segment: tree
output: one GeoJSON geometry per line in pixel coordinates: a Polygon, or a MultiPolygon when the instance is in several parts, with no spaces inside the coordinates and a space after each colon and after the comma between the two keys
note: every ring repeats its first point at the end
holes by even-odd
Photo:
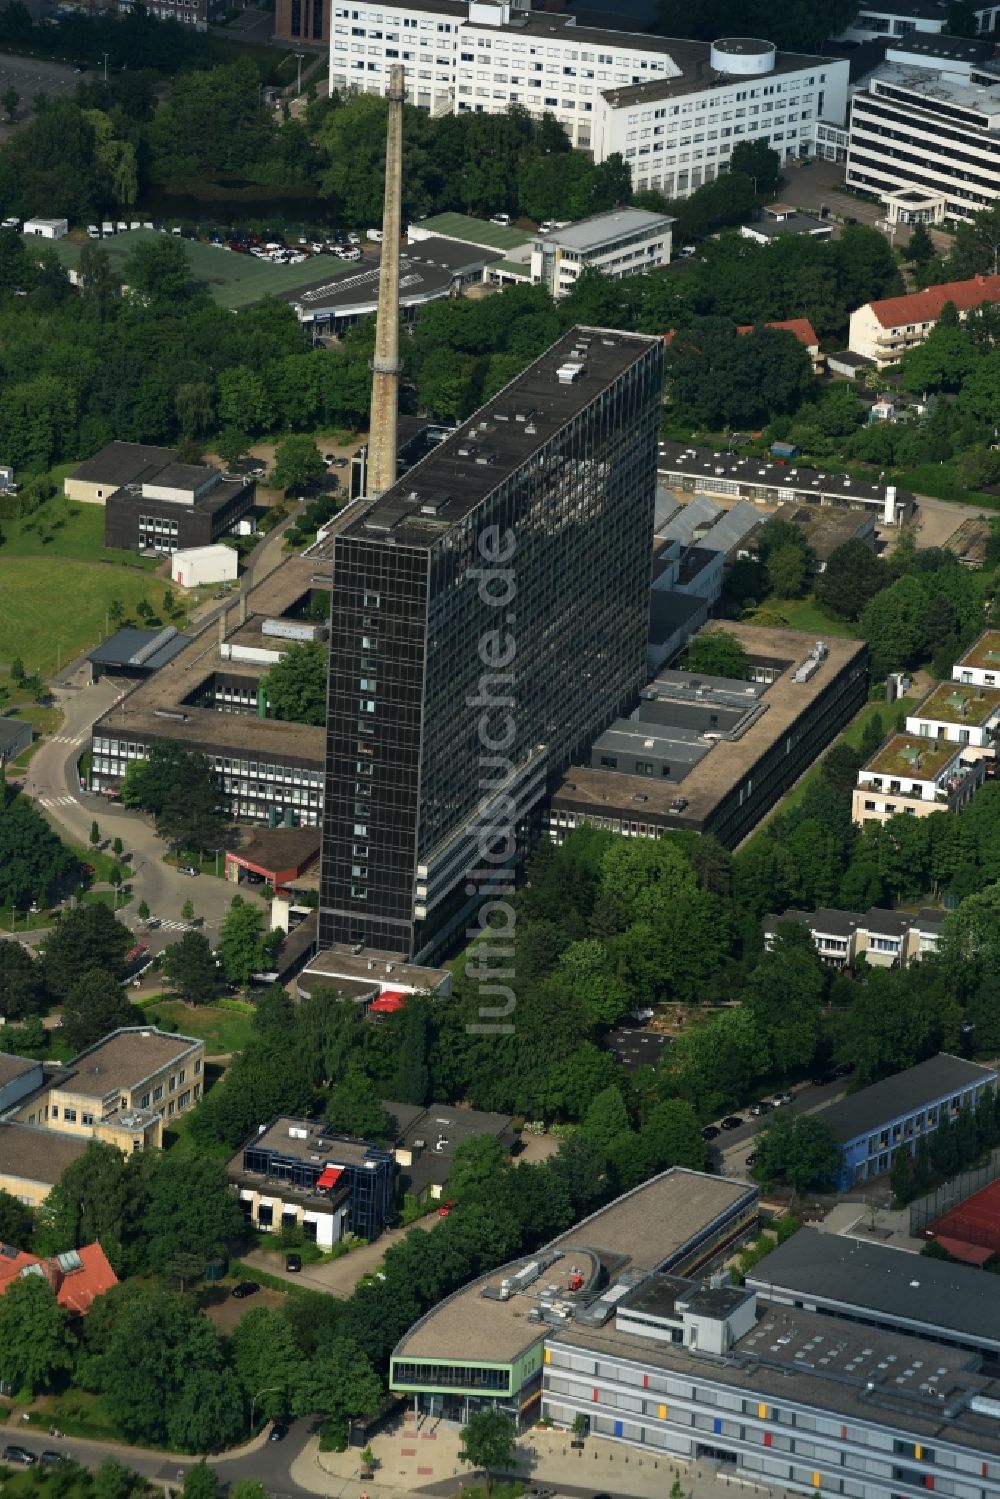
{"type": "Polygon", "coordinates": [[[39,1210],[34,1247],[38,1253],[53,1254],[99,1240],[115,1270],[119,1273],[130,1265],[129,1256],[138,1231],[145,1198],[145,1180],[149,1168],[145,1152],[127,1158],[116,1147],[91,1141],[82,1155],[67,1167],[39,1210]]]}
{"type": "Polygon", "coordinates": [[[919,267],[924,265],[933,258],[936,253],[933,242],[926,226],[923,222],[918,222],[912,229],[906,249],[906,255],[911,264],[919,267]]]}
{"type": "Polygon", "coordinates": [[[184,1478],[183,1489],[184,1499],[218,1499],[220,1491],[218,1479],[213,1469],[209,1468],[203,1459],[188,1470],[184,1478]]]}
{"type": "Polygon", "coordinates": [[[459,1201],[488,1201],[497,1188],[500,1178],[509,1164],[509,1154],[505,1146],[493,1136],[476,1136],[462,1142],[455,1150],[447,1181],[447,1191],[459,1201]]]}
{"type": "Polygon", "coordinates": [[[769,583],[773,592],[782,598],[795,598],[801,593],[806,579],[806,556],[801,547],[793,544],[782,546],[769,554],[766,569],[769,583]]]}
{"type": "Polygon", "coordinates": [[[461,1446],[458,1459],[477,1469],[482,1469],[485,1474],[487,1495],[491,1490],[492,1478],[497,1473],[512,1467],[516,1457],[516,1427],[512,1418],[496,1409],[486,1409],[473,1414],[460,1432],[461,1446]]]}
{"type": "Polygon", "coordinates": [[[266,692],[271,716],[281,720],[320,726],[325,722],[329,649],[324,642],[291,643],[266,676],[266,692]]]}
{"type": "Polygon", "coordinates": [[[780,176],[781,158],[770,146],[765,138],[751,141],[740,141],[732,149],[729,171],[742,174],[753,181],[755,194],[767,200],[777,191],[780,176]]]}
{"type": "Polygon", "coordinates": [[[47,1280],[40,1276],[22,1276],[14,1278],[0,1299],[0,1381],[8,1384],[17,1396],[30,1398],[50,1385],[56,1376],[72,1367],[71,1344],[66,1313],[58,1304],[53,1291],[47,1280]]]}
{"type": "Polygon", "coordinates": [[[821,772],[823,778],[838,796],[848,799],[851,795],[857,782],[857,774],[864,761],[862,754],[846,741],[837,741],[822,761],[821,772]]]}
{"type": "Polygon", "coordinates": [[[825,607],[845,619],[857,619],[869,602],[889,582],[885,566],[870,547],[860,540],[851,540],[837,547],[831,552],[824,570],[817,580],[815,589],[817,600],[825,607]]]}
{"type": "Polygon", "coordinates": [[[76,1053],[92,1045],[118,1028],[141,1023],[142,1015],[129,1001],[120,982],[96,969],[88,969],[64,998],[62,1013],[63,1034],[76,1053]]]}
{"type": "Polygon", "coordinates": [[[204,1004],[217,995],[221,986],[219,970],[209,940],[200,932],[188,931],[180,940],[167,948],[165,958],[165,973],[178,993],[191,1004],[204,1004]]]}
{"type": "Polygon", "coordinates": [[[139,241],[132,248],[122,268],[124,281],[131,291],[151,307],[168,309],[186,301],[190,292],[191,272],[190,260],[185,242],[181,238],[165,235],[152,240],[139,241]]]}
{"type": "Polygon", "coordinates": [[[220,927],[217,951],[227,978],[236,985],[246,988],[253,974],[266,969],[269,953],[269,944],[264,931],[264,917],[260,908],[236,895],[220,927]]]}
{"type": "Polygon", "coordinates": [[[20,1249],[26,1249],[30,1242],[33,1226],[33,1220],[31,1210],[17,1198],[5,1190],[0,1188],[0,1243],[11,1245],[20,1249]]]}
{"type": "Polygon", "coordinates": [[[109,603],[107,612],[111,622],[117,626],[121,624],[125,617],[125,607],[123,601],[114,596],[109,603]]]}
{"type": "Polygon", "coordinates": [[[97,819],[92,821],[89,837],[89,840],[92,847],[96,849],[101,841],[101,835],[97,819]]]}
{"type": "Polygon", "coordinates": [[[97,969],[109,980],[120,980],[125,978],[125,954],[133,944],[133,933],[116,919],[104,903],[81,904],[60,914],[49,936],[43,961],[45,985],[56,998],[65,998],[79,982],[82,975],[97,969]]]}
{"type": "Polygon", "coordinates": [[[9,85],[3,95],[1,101],[9,122],[13,122],[18,107],[21,101],[21,96],[13,85],[9,85]]]}
{"type": "Polygon", "coordinates": [[[730,632],[720,629],[700,631],[689,643],[683,665],[686,670],[698,673],[746,680],[749,670],[749,658],[740,641],[730,632]]]}
{"type": "Polygon", "coordinates": [[[254,1400],[254,1413],[273,1418],[279,1417],[291,1408],[293,1394],[300,1374],[302,1358],[288,1321],[282,1312],[272,1307],[254,1307],[241,1319],[232,1335],[233,1366],[247,1398],[254,1400]]]}
{"type": "Polygon", "coordinates": [[[782,1175],[800,1196],[813,1184],[828,1185],[836,1176],[841,1160],[840,1145],[831,1131],[817,1116],[779,1114],[770,1119],[754,1140],[757,1158],[753,1173],[766,1180],[782,1175]]]}
{"type": "Polygon", "coordinates": [[[181,907],[181,916],[182,920],[189,923],[193,920],[195,912],[194,904],[192,899],[186,898],[181,907]]]}
{"type": "Polygon", "coordinates": [[[110,1455],[104,1458],[94,1475],[93,1486],[94,1499],[135,1499],[144,1492],[145,1482],[136,1472],[127,1468],[110,1455]]]}
{"type": "Polygon", "coordinates": [[[44,1013],[46,1006],[43,977],[43,966],[20,942],[0,940],[0,1013],[8,1023],[44,1013]]]}
{"type": "Polygon", "coordinates": [[[397,1055],[397,1073],[393,1097],[407,1103],[424,1105],[429,1101],[430,1075],[428,1064],[429,1034],[427,1008],[420,998],[411,997],[404,1014],[402,1029],[397,1055]]]}
{"type": "Polygon", "coordinates": [[[150,908],[147,902],[143,899],[139,904],[137,908],[137,914],[140,920],[144,922],[149,920],[150,914],[150,908]]]}
{"type": "Polygon", "coordinates": [[[390,1133],[388,1117],[381,1105],[375,1084],[355,1065],[350,1068],[334,1089],[330,1099],[328,1117],[334,1130],[359,1138],[380,1141],[387,1139],[390,1133]]]}
{"type": "Polygon", "coordinates": [[[168,1152],[158,1158],[158,1167],[152,1178],[146,1210],[142,1222],[142,1234],[150,1266],[161,1271],[182,1256],[198,1256],[203,1266],[209,1258],[224,1251],[243,1231],[243,1220],[239,1205],[229,1189],[223,1166],[202,1156],[181,1159],[176,1153],[168,1152]]]}
{"type": "Polygon", "coordinates": [[[314,440],[310,437],[302,435],[293,435],[279,443],[275,451],[275,460],[270,479],[274,486],[286,490],[301,489],[324,474],[324,462],[314,440]]]}

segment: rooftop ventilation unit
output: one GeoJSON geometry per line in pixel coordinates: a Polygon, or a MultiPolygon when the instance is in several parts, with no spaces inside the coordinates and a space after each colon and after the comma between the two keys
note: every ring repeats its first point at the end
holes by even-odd
{"type": "Polygon", "coordinates": [[[578,362],[568,361],[557,368],[556,375],[561,384],[572,384],[581,378],[584,373],[584,366],[578,362]]]}
{"type": "Polygon", "coordinates": [[[159,632],[128,658],[128,665],[134,667],[142,665],[178,634],[177,628],[169,625],[159,632]]]}

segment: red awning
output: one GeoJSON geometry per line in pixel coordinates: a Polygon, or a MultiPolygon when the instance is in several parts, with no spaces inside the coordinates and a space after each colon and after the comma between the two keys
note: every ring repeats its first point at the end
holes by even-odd
{"type": "Polygon", "coordinates": [[[371,1012],[380,1014],[397,1012],[405,1006],[407,995],[406,991],[396,990],[385,990],[369,1007],[371,1012]]]}
{"type": "Polygon", "coordinates": [[[329,1189],[335,1186],[340,1177],[343,1173],[343,1168],[327,1165],[318,1179],[316,1185],[317,1189],[329,1189]]]}

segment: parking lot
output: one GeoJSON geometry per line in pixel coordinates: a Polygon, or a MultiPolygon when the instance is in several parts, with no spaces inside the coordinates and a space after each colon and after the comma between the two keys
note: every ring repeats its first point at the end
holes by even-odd
{"type": "Polygon", "coordinates": [[[0,53],[0,95],[12,85],[22,98],[17,112],[16,121],[20,123],[31,110],[32,101],[37,94],[44,93],[53,97],[72,95],[80,79],[71,66],[50,61],[0,53]]]}

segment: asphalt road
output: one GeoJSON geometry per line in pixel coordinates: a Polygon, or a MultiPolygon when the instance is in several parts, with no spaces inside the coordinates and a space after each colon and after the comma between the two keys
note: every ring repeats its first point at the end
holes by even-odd
{"type": "Polygon", "coordinates": [[[755,1134],[776,1112],[810,1113],[844,1096],[846,1090],[844,1080],[840,1079],[822,1087],[815,1086],[810,1082],[798,1085],[794,1092],[793,1102],[782,1110],[774,1110],[760,1117],[751,1117],[746,1109],[734,1111],[734,1116],[742,1117],[745,1122],[739,1129],[724,1131],[711,1144],[712,1154],[727,1172],[743,1173],[746,1168],[746,1157],[752,1152],[755,1134]]]}
{"type": "MultiPolygon", "coordinates": [[[[37,1456],[44,1450],[55,1450],[89,1468],[96,1468],[108,1456],[112,1456],[143,1476],[162,1484],[180,1486],[185,1473],[198,1460],[124,1446],[67,1437],[53,1438],[28,1427],[10,1426],[4,1430],[4,1443],[22,1446],[37,1456]]],[[[306,1444],[314,1425],[312,1419],[300,1419],[290,1425],[287,1437],[282,1442],[256,1441],[237,1455],[207,1459],[223,1483],[230,1484],[242,1480],[258,1481],[274,1499],[304,1499],[308,1492],[295,1484],[290,1475],[291,1466],[306,1444]]]]}

